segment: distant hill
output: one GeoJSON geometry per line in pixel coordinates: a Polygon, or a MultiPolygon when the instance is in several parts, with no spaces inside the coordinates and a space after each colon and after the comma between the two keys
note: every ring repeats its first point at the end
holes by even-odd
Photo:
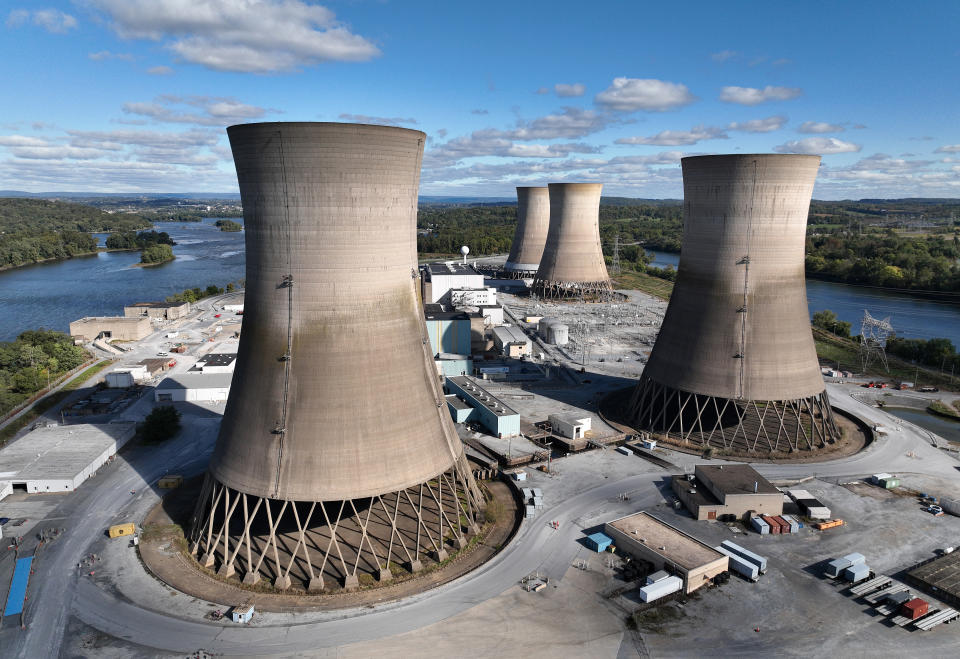
{"type": "Polygon", "coordinates": [[[137,214],[117,213],[109,213],[89,205],[46,199],[18,198],[0,198],[0,231],[10,234],[19,233],[59,232],[63,231],[86,232],[128,231],[151,227],[150,222],[137,214]]]}

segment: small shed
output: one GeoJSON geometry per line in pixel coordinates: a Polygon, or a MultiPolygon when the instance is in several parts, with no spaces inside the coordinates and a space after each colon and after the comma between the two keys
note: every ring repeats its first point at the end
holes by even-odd
{"type": "Polygon", "coordinates": [[[929,606],[928,602],[920,598],[916,598],[904,603],[901,608],[901,614],[911,620],[916,620],[929,612],[929,606]]]}
{"type": "Polygon", "coordinates": [[[613,541],[610,537],[603,533],[597,532],[587,536],[587,543],[589,547],[599,553],[607,550],[607,548],[611,545],[613,541]]]}
{"type": "Polygon", "coordinates": [[[231,612],[233,622],[238,623],[249,623],[251,620],[254,613],[254,604],[242,604],[234,607],[231,612]]]}

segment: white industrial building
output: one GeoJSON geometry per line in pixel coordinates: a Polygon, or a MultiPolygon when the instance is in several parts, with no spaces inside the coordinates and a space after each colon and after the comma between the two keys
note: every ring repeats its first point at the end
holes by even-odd
{"type": "Polygon", "coordinates": [[[548,417],[553,433],[560,436],[573,439],[578,439],[583,438],[585,433],[591,430],[592,417],[588,416],[581,416],[577,414],[552,414],[548,417]]]}
{"type": "Polygon", "coordinates": [[[422,296],[424,304],[437,303],[450,303],[450,289],[484,289],[484,277],[472,267],[458,263],[432,263],[421,266],[421,276],[422,296]]]}
{"type": "Polygon", "coordinates": [[[531,355],[532,343],[523,330],[514,326],[501,326],[492,328],[495,347],[505,356],[515,358],[531,355]]]}
{"type": "Polygon", "coordinates": [[[197,362],[190,369],[191,372],[201,372],[204,374],[212,374],[233,373],[236,363],[237,353],[210,353],[197,358],[197,362]]]}
{"type": "Polygon", "coordinates": [[[233,373],[217,373],[213,374],[193,373],[184,373],[169,376],[159,383],[154,392],[156,402],[222,402],[227,400],[233,373]]]}
{"type": "Polygon", "coordinates": [[[134,384],[144,382],[150,379],[150,374],[147,365],[143,364],[121,365],[105,375],[105,382],[108,388],[125,388],[134,386],[134,384]]]}
{"type": "Polygon", "coordinates": [[[497,298],[496,289],[491,287],[477,289],[467,288],[450,289],[449,292],[451,304],[456,307],[461,306],[492,306],[497,304],[497,298]]]}
{"type": "Polygon", "coordinates": [[[0,493],[23,492],[36,493],[73,491],[114,455],[135,433],[136,424],[132,422],[120,423],[52,426],[36,429],[0,450],[0,480],[10,485],[0,484],[0,493]]]}

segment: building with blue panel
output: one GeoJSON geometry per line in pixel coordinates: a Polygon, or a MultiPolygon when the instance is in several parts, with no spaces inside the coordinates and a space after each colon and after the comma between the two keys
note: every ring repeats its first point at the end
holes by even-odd
{"type": "Polygon", "coordinates": [[[520,415],[486,390],[472,378],[463,376],[447,377],[445,386],[449,394],[453,394],[473,409],[467,420],[478,422],[491,434],[497,437],[507,437],[520,435],[520,415]]]}
{"type": "Polygon", "coordinates": [[[586,542],[589,547],[599,553],[605,551],[614,542],[610,537],[603,533],[597,532],[587,536],[586,542]]]}
{"type": "Polygon", "coordinates": [[[464,312],[451,312],[436,310],[441,305],[425,305],[425,320],[432,353],[435,357],[441,353],[464,355],[471,355],[471,321],[469,315],[464,312]]]}

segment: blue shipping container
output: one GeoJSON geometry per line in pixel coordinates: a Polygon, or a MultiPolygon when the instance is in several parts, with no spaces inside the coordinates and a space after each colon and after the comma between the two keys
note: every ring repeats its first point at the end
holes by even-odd
{"type": "Polygon", "coordinates": [[[587,543],[590,548],[593,549],[599,553],[604,551],[612,544],[613,540],[605,534],[598,532],[587,536],[587,543]]]}
{"type": "Polygon", "coordinates": [[[760,518],[759,517],[755,517],[751,519],[751,523],[754,529],[755,530],[762,535],[770,533],[769,525],[760,518]]]}
{"type": "Polygon", "coordinates": [[[761,573],[766,572],[767,566],[767,559],[745,548],[730,541],[722,541],[721,546],[756,565],[761,573]]]}

